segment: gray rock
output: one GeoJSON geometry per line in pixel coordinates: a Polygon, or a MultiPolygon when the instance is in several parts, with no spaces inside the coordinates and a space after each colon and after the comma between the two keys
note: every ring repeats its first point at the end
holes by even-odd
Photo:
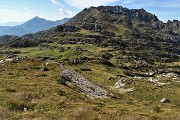
{"type": "Polygon", "coordinates": [[[94,17],[90,17],[87,21],[87,22],[94,23],[95,23],[96,19],[94,17]]]}
{"type": "Polygon", "coordinates": [[[24,112],[27,112],[27,108],[24,108],[24,112]]]}
{"type": "Polygon", "coordinates": [[[161,103],[165,103],[169,102],[169,100],[165,98],[164,98],[160,100],[161,103]]]}
{"type": "Polygon", "coordinates": [[[125,81],[127,80],[120,80],[115,83],[115,88],[121,92],[122,93],[130,92],[134,91],[134,88],[124,88],[125,84],[125,81]]]}
{"type": "Polygon", "coordinates": [[[91,81],[88,79],[87,79],[82,75],[72,70],[66,69],[64,69],[63,74],[63,76],[61,76],[71,82],[72,82],[78,87],[79,87],[82,92],[82,93],[87,94],[85,95],[91,98],[108,98],[109,93],[104,89],[91,81]]]}
{"type": "Polygon", "coordinates": [[[87,67],[83,67],[83,66],[79,68],[81,71],[92,71],[91,68],[87,67]]]}
{"type": "Polygon", "coordinates": [[[111,80],[113,78],[109,77],[108,80],[111,80]]]}
{"type": "Polygon", "coordinates": [[[0,60],[0,64],[3,64],[5,61],[4,60],[0,60]]]}

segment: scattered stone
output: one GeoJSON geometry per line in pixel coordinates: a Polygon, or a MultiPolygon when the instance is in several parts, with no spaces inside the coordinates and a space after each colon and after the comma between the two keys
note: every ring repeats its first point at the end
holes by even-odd
{"type": "Polygon", "coordinates": [[[24,58],[21,57],[16,57],[16,61],[20,61],[24,58]]]}
{"type": "Polygon", "coordinates": [[[0,60],[0,64],[2,64],[6,62],[4,60],[0,60]]]}
{"type": "Polygon", "coordinates": [[[161,103],[165,103],[170,102],[168,99],[164,98],[160,100],[161,103]]]}
{"type": "Polygon", "coordinates": [[[15,55],[11,53],[11,54],[8,55],[7,58],[12,58],[16,56],[17,55],[15,55]]]}
{"type": "Polygon", "coordinates": [[[27,112],[27,108],[24,108],[24,112],[27,112]]]}
{"type": "Polygon", "coordinates": [[[12,62],[14,60],[11,58],[7,59],[6,58],[5,62],[12,62]]]}
{"type": "Polygon", "coordinates": [[[121,88],[125,86],[125,83],[122,83],[122,80],[119,80],[119,81],[115,83],[115,88],[117,88],[117,89],[121,88]]]}
{"type": "Polygon", "coordinates": [[[154,78],[149,78],[148,81],[152,83],[156,84],[157,80],[153,79],[154,78]]]}
{"type": "Polygon", "coordinates": [[[124,93],[134,91],[134,88],[125,88],[127,89],[123,88],[125,85],[125,81],[127,80],[119,80],[119,81],[115,83],[115,88],[121,92],[124,93]]]}
{"type": "Polygon", "coordinates": [[[158,82],[155,84],[159,87],[161,87],[165,85],[169,85],[171,83],[166,83],[158,82]]]}
{"type": "Polygon", "coordinates": [[[79,69],[82,71],[92,71],[91,68],[87,67],[80,67],[79,69]]]}
{"type": "Polygon", "coordinates": [[[171,72],[173,73],[168,73],[167,72],[166,77],[180,77],[178,74],[171,72]]]}
{"type": "Polygon", "coordinates": [[[137,73],[135,74],[141,77],[153,77],[155,74],[155,72],[152,72],[148,73],[137,73]]]}
{"type": "Polygon", "coordinates": [[[111,80],[113,78],[109,77],[108,80],[111,80]]]}
{"type": "Polygon", "coordinates": [[[47,61],[45,65],[47,66],[51,63],[48,62],[47,61]]]}
{"type": "Polygon", "coordinates": [[[146,79],[151,83],[152,83],[158,86],[158,87],[162,87],[162,86],[170,84],[171,83],[166,83],[158,82],[158,80],[151,78],[146,79]]]}

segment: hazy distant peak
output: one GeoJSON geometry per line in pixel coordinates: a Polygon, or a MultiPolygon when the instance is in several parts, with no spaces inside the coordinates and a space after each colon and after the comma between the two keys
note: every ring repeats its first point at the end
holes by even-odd
{"type": "Polygon", "coordinates": [[[2,23],[1,26],[10,26],[11,27],[23,24],[25,22],[8,22],[6,23],[2,23]]]}
{"type": "Polygon", "coordinates": [[[65,18],[61,20],[53,21],[47,20],[43,18],[41,18],[37,16],[35,17],[20,25],[19,25],[12,27],[0,27],[0,35],[16,35],[20,36],[26,34],[33,33],[49,29],[58,25],[59,25],[63,24],[69,20],[68,18],[65,18]]]}
{"type": "Polygon", "coordinates": [[[37,22],[48,21],[46,19],[42,18],[35,16],[37,17],[35,17],[31,19],[24,23],[33,22],[37,22]]]}

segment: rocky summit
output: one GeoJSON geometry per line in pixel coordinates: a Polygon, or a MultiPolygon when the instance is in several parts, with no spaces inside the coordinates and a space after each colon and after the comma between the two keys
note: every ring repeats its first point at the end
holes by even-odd
{"type": "Polygon", "coordinates": [[[84,9],[66,23],[47,30],[31,34],[27,34],[20,37],[8,35],[0,37],[0,120],[8,119],[47,120],[179,120],[180,116],[179,112],[180,108],[180,39],[180,21],[175,20],[164,23],[155,15],[146,11],[145,9],[130,9],[120,6],[101,6],[97,7],[92,7],[84,9]]]}

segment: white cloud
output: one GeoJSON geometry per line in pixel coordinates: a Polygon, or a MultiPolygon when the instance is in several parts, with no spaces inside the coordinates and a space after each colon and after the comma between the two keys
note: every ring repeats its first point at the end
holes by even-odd
{"type": "Polygon", "coordinates": [[[66,7],[58,0],[50,0],[51,2],[52,3],[57,6],[64,7],[66,7]]]}
{"type": "Polygon", "coordinates": [[[121,0],[63,0],[70,5],[70,6],[82,9],[83,8],[92,6],[107,5],[111,3],[113,3],[121,0]]]}
{"type": "Polygon", "coordinates": [[[25,13],[30,15],[31,13],[31,12],[27,7],[22,8],[27,12],[25,13]]]}
{"type": "Polygon", "coordinates": [[[29,12],[27,12],[24,8],[24,11],[19,11],[11,9],[5,8],[0,8],[0,23],[5,23],[14,21],[19,22],[25,21],[32,18],[34,16],[29,12]]]}
{"type": "Polygon", "coordinates": [[[136,1],[134,0],[126,0],[122,2],[124,3],[122,4],[130,4],[136,1]]]}
{"type": "Polygon", "coordinates": [[[66,10],[62,8],[61,8],[58,10],[62,13],[60,14],[66,15],[70,15],[68,16],[72,15],[72,12],[70,10],[66,10]]]}
{"type": "Polygon", "coordinates": [[[58,5],[59,4],[58,0],[50,0],[53,4],[58,5]]]}

